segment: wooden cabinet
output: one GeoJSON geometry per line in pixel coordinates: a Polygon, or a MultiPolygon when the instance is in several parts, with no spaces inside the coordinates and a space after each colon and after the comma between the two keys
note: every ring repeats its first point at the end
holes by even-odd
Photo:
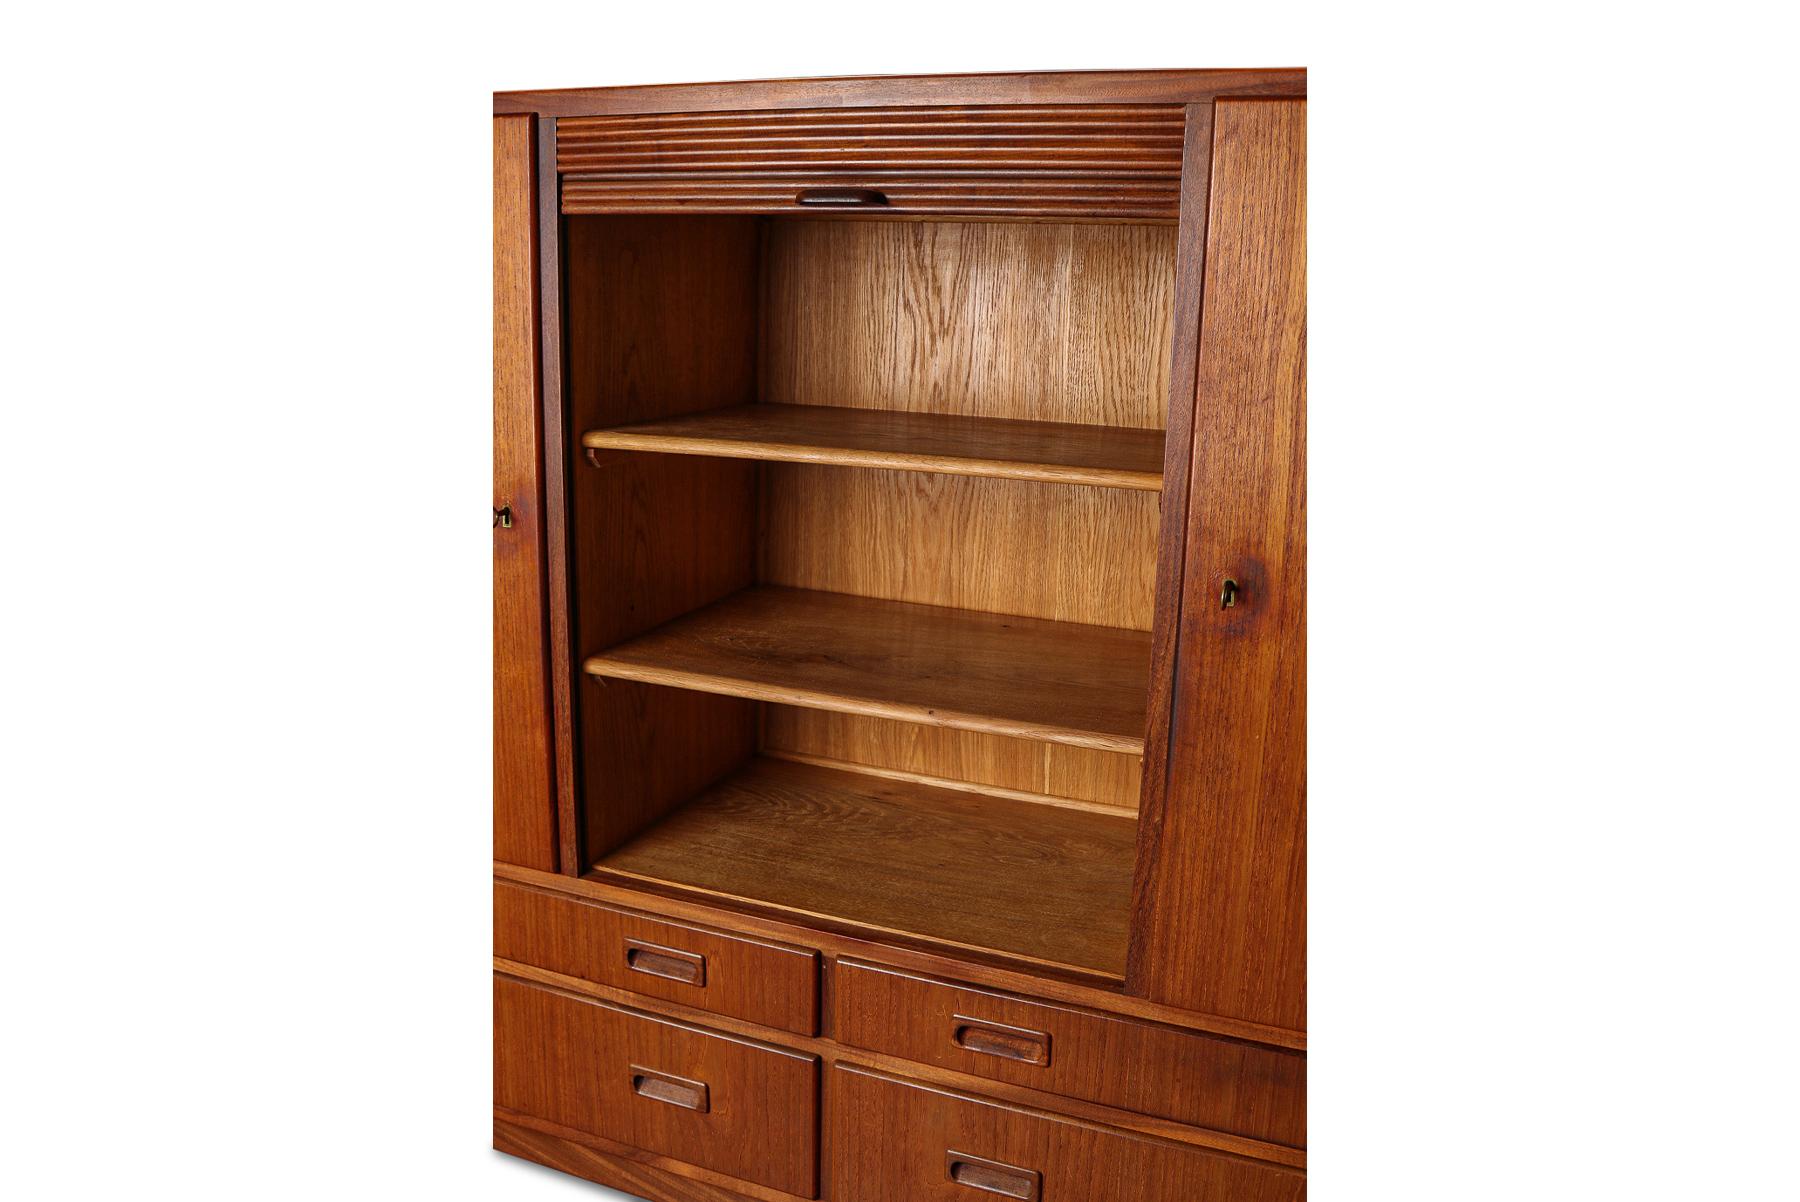
{"type": "Polygon", "coordinates": [[[803,81],[500,94],[495,102],[496,1146],[651,1198],[1291,1198],[1304,1191],[1305,73],[1296,71],[1172,71],[803,81]],[[612,1063],[648,1047],[670,1063],[612,1063]]]}

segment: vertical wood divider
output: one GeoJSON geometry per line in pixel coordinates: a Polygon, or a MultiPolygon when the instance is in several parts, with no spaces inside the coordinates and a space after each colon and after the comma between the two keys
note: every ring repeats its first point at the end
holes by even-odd
{"type": "Polygon", "coordinates": [[[559,184],[556,166],[556,118],[546,117],[537,120],[539,296],[541,318],[542,397],[545,435],[544,474],[546,498],[547,557],[550,610],[550,651],[557,773],[558,841],[561,873],[578,876],[582,873],[574,716],[577,649],[572,646],[570,573],[568,564],[569,476],[573,443],[566,428],[563,398],[563,307],[561,301],[561,256],[559,184]]]}
{"type": "Polygon", "coordinates": [[[1127,992],[1139,993],[1134,983],[1143,973],[1143,957],[1151,952],[1140,944],[1139,906],[1148,887],[1149,869],[1158,856],[1170,767],[1170,739],[1179,670],[1179,636],[1187,530],[1198,364],[1204,297],[1214,106],[1211,101],[1187,105],[1176,256],[1177,269],[1170,386],[1152,633],[1152,648],[1131,931],[1126,984],[1127,992]]]}

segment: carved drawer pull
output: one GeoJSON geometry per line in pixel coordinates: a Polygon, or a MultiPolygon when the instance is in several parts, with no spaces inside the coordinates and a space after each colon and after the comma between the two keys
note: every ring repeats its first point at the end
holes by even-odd
{"type": "Polygon", "coordinates": [[[957,1046],[969,1051],[1024,1063],[1047,1066],[1050,1061],[1051,1037],[1047,1033],[955,1015],[952,1039],[957,1046]]]}
{"type": "Polygon", "coordinates": [[[709,1087],[704,1083],[674,1076],[634,1065],[630,1067],[632,1091],[641,1097],[706,1114],[710,1107],[709,1087]]]}
{"type": "Polygon", "coordinates": [[[1028,1202],[1038,1202],[1041,1190],[1041,1174],[1036,1171],[986,1160],[951,1151],[947,1153],[948,1180],[970,1188],[1028,1202]]]}
{"type": "Polygon", "coordinates": [[[878,190],[860,187],[810,187],[801,190],[796,197],[796,203],[805,206],[858,207],[874,207],[885,206],[889,203],[887,197],[878,190]]]}
{"type": "Polygon", "coordinates": [[[701,955],[628,939],[625,943],[627,968],[631,971],[702,987],[705,985],[705,958],[701,955]]]}

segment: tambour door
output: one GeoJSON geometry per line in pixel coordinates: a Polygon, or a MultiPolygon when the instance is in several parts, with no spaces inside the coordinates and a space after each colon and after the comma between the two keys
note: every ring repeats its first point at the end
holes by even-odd
{"type": "Polygon", "coordinates": [[[494,681],[494,859],[548,871],[556,869],[550,699],[547,682],[545,560],[541,474],[543,440],[539,392],[536,213],[534,123],[527,115],[494,117],[494,456],[493,525],[494,681]]]}
{"type": "Polygon", "coordinates": [[[1203,279],[1191,394],[1193,449],[1179,549],[1166,566],[1180,574],[1178,611],[1168,617],[1174,648],[1153,688],[1166,689],[1166,724],[1148,740],[1142,812],[1127,990],[1182,1008],[1294,1031],[1305,1028],[1305,358],[1305,101],[1301,99],[1221,99],[1212,105],[1203,260],[1183,263],[1203,279]]]}

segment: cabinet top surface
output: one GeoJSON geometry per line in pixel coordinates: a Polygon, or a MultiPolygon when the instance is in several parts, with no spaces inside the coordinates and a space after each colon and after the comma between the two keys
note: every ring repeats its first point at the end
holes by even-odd
{"type": "Polygon", "coordinates": [[[1305,96],[1307,75],[1303,68],[1252,68],[1248,69],[1170,69],[1126,71],[1033,72],[906,76],[857,76],[683,84],[507,91],[494,93],[494,113],[556,116],[806,108],[929,105],[1077,104],[1100,103],[1175,104],[1205,101],[1222,96],[1305,96]]]}

